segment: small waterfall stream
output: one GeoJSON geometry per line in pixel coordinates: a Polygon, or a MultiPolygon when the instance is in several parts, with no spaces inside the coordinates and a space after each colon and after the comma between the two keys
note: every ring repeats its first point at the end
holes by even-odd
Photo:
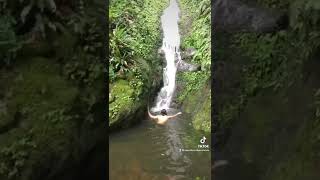
{"type": "MultiPolygon", "coordinates": [[[[204,179],[210,179],[210,153],[206,152],[182,152],[181,149],[192,149],[196,147],[204,133],[197,131],[190,125],[191,119],[188,114],[183,114],[170,121],[164,126],[157,125],[148,118],[142,120],[142,123],[129,129],[113,134],[109,136],[109,179],[115,180],[138,179],[144,180],[157,179],[196,179],[196,177],[204,179]]],[[[178,5],[177,0],[170,0],[170,5],[165,9],[161,19],[162,26],[164,35],[163,39],[163,43],[161,48],[165,54],[166,66],[163,72],[164,85],[160,91],[156,100],[156,105],[150,110],[155,111],[159,111],[163,109],[169,109],[175,91],[176,81],[176,75],[177,69],[176,65],[181,59],[179,50],[180,44],[180,38],[178,26],[180,11],[178,5]]]]}
{"type": "Polygon", "coordinates": [[[156,102],[156,106],[152,108],[152,111],[159,111],[162,109],[169,109],[175,89],[176,73],[177,70],[176,63],[181,60],[179,49],[180,45],[180,37],[178,25],[180,12],[178,4],[176,0],[170,0],[170,4],[164,11],[163,15],[161,16],[161,20],[163,32],[163,43],[161,49],[165,54],[166,66],[163,70],[163,78],[164,84],[158,95],[156,102]]]}

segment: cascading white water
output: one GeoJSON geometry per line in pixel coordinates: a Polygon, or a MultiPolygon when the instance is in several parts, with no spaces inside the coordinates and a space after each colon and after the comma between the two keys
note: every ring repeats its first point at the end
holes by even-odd
{"type": "Polygon", "coordinates": [[[181,60],[179,49],[180,45],[180,37],[178,25],[179,19],[179,15],[180,11],[176,0],[170,0],[169,6],[165,9],[161,18],[162,27],[163,31],[163,43],[161,48],[165,54],[166,66],[163,70],[163,78],[164,84],[157,98],[156,105],[151,111],[158,111],[162,109],[169,109],[175,89],[176,72],[177,70],[176,63],[181,60]]]}

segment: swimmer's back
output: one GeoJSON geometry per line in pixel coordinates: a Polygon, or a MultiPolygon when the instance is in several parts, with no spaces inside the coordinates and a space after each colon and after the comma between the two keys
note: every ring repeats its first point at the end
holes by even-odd
{"type": "Polygon", "coordinates": [[[157,118],[157,123],[163,125],[161,124],[165,124],[169,118],[170,117],[166,116],[158,115],[157,118]]]}

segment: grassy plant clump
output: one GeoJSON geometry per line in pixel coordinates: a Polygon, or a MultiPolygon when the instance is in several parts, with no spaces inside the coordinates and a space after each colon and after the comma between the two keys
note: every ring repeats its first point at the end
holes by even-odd
{"type": "Polygon", "coordinates": [[[132,67],[140,65],[136,58],[141,58],[145,60],[150,64],[155,59],[152,56],[160,41],[160,16],[167,2],[165,1],[138,0],[140,1],[110,1],[109,20],[110,53],[109,56],[109,78],[111,82],[120,77],[125,77],[132,67]]]}
{"type": "Polygon", "coordinates": [[[210,71],[211,61],[211,4],[209,0],[205,0],[200,2],[194,1],[188,1],[182,0],[181,3],[182,11],[188,14],[183,14],[182,21],[188,23],[187,17],[193,19],[192,26],[182,27],[183,28],[191,28],[184,31],[190,31],[182,37],[182,49],[190,48],[191,47],[196,49],[196,53],[193,57],[192,62],[196,63],[201,65],[201,69],[206,71],[210,71]]]}
{"type": "Polygon", "coordinates": [[[201,71],[197,72],[186,72],[182,73],[177,77],[177,81],[179,81],[184,87],[184,89],[179,92],[178,101],[181,102],[198,90],[202,88],[208,80],[209,76],[209,75],[201,71]]]}

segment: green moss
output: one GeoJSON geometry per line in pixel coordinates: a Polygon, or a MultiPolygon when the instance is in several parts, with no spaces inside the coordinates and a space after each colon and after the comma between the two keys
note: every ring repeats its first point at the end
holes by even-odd
{"type": "Polygon", "coordinates": [[[310,105],[312,101],[312,88],[307,84],[295,82],[294,86],[289,89],[282,88],[277,92],[267,91],[263,91],[258,95],[249,99],[238,118],[237,126],[234,130],[235,134],[231,141],[241,141],[237,151],[241,154],[244,161],[255,164],[263,173],[260,179],[281,179],[285,180],[294,179],[310,179],[310,177],[317,177],[314,169],[309,169],[319,156],[317,153],[319,148],[318,144],[319,128],[319,123],[310,116],[310,105]],[[302,104],[307,106],[301,106],[302,104]]]}
{"type": "Polygon", "coordinates": [[[74,99],[77,96],[78,92],[76,88],[71,86],[63,77],[55,72],[59,72],[59,66],[52,59],[38,58],[34,58],[32,59],[28,59],[27,64],[21,65],[17,68],[19,73],[13,84],[10,89],[13,95],[14,95],[10,101],[9,107],[19,107],[19,109],[24,111],[33,112],[29,114],[35,118],[52,109],[70,104],[74,99]]]}
{"type": "Polygon", "coordinates": [[[183,103],[183,108],[185,112],[189,113],[193,113],[195,105],[196,106],[198,102],[199,95],[198,95],[199,93],[195,94],[189,94],[189,95],[185,101],[183,103]]]}
{"type": "Polygon", "coordinates": [[[130,112],[134,105],[134,101],[133,97],[134,91],[127,81],[123,80],[119,80],[117,81],[111,85],[110,93],[111,99],[115,100],[111,103],[109,103],[109,126],[110,126],[114,123],[120,119],[120,118],[122,114],[130,112]]]}
{"type": "Polygon", "coordinates": [[[198,111],[193,120],[193,124],[194,128],[198,130],[202,130],[206,132],[211,132],[211,94],[210,92],[206,99],[204,103],[202,104],[202,108],[198,111]]]}
{"type": "Polygon", "coordinates": [[[183,102],[183,110],[189,114],[192,120],[193,127],[198,130],[202,130],[206,132],[210,132],[211,130],[211,91],[209,86],[205,86],[200,89],[199,90],[189,94],[185,100],[183,102]]]}
{"type": "Polygon", "coordinates": [[[189,72],[179,73],[177,76],[177,81],[179,85],[183,87],[184,88],[180,88],[177,93],[178,93],[177,98],[178,102],[182,102],[189,96],[193,93],[199,91],[204,86],[207,81],[209,77],[209,74],[205,72],[201,71],[197,72],[189,72]]]}
{"type": "MultiPolygon", "coordinates": [[[[72,135],[66,136],[66,132],[72,133],[76,122],[72,121],[73,117],[74,116],[68,115],[70,108],[78,94],[77,88],[71,85],[67,80],[57,73],[59,70],[59,66],[53,59],[39,58],[26,59],[26,63],[18,64],[17,69],[18,75],[6,85],[12,94],[9,98],[8,108],[16,112],[20,112],[22,115],[19,120],[19,125],[23,125],[21,127],[13,129],[9,132],[0,136],[1,140],[0,146],[6,146],[11,147],[14,152],[17,146],[13,144],[15,142],[26,134],[30,134],[30,141],[37,145],[37,148],[29,149],[25,149],[26,153],[30,155],[30,159],[28,155],[28,163],[32,163],[41,162],[41,158],[47,153],[56,152],[62,153],[65,148],[68,148],[65,145],[70,143],[72,135]]],[[[15,163],[9,159],[6,162],[6,164],[15,163]]],[[[2,154],[0,154],[0,158],[7,158],[2,154]]]]}
{"type": "Polygon", "coordinates": [[[43,113],[56,108],[66,106],[72,102],[78,94],[78,90],[74,87],[69,84],[63,77],[55,72],[59,72],[59,66],[52,59],[40,58],[33,58],[31,59],[25,59],[26,62],[19,65],[16,70],[19,73],[14,75],[12,73],[7,77],[5,81],[2,81],[7,89],[6,93],[8,97],[7,101],[8,103],[8,111],[11,116],[6,115],[8,116],[4,119],[12,119],[14,114],[18,112],[23,113],[27,113],[30,119],[36,119],[43,114],[43,113]]]}

